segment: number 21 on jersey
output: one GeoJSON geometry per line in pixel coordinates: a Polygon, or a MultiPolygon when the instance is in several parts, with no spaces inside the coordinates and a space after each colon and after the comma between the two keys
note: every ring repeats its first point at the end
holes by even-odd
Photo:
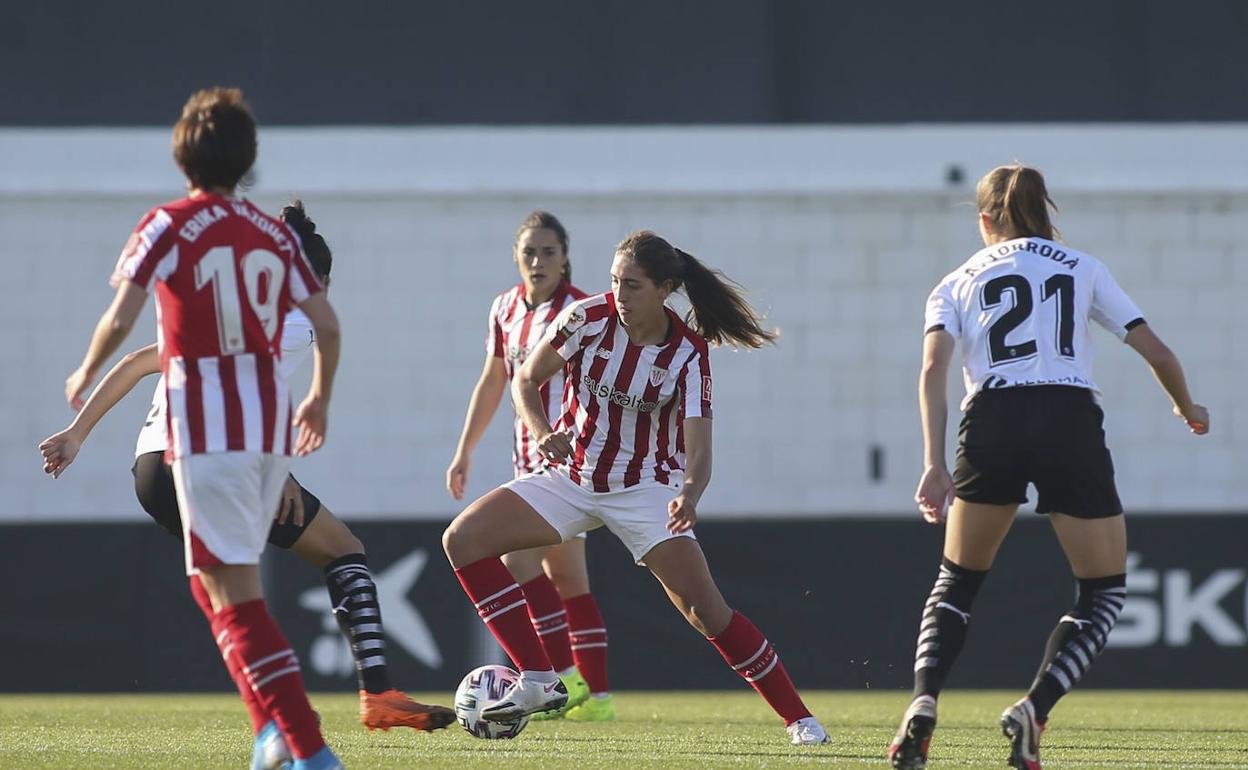
{"type": "MultiPolygon", "coordinates": [[[[1036,339],[1007,344],[1006,337],[1030,317],[1034,308],[1032,288],[1026,277],[1015,273],[991,279],[983,285],[980,298],[982,307],[986,310],[998,307],[1008,299],[1012,304],[989,328],[987,336],[989,360],[991,367],[1035,356],[1038,349],[1036,339]]],[[[1074,333],[1074,298],[1075,286],[1073,276],[1059,273],[1051,276],[1039,285],[1040,302],[1055,301],[1057,321],[1053,343],[1059,356],[1072,360],[1076,356],[1073,345],[1074,333]]]]}
{"type": "Polygon", "coordinates": [[[241,302],[244,295],[260,323],[267,340],[272,341],[279,326],[278,298],[285,275],[285,266],[280,257],[267,250],[257,249],[249,252],[240,260],[243,279],[243,295],[240,294],[235,267],[234,249],[230,246],[220,246],[208,250],[195,267],[195,281],[197,291],[212,283],[220,348],[224,355],[243,353],[246,348],[241,302]]]}

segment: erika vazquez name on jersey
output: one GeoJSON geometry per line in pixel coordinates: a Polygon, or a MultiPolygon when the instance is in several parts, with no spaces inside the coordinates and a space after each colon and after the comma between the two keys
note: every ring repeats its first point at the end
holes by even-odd
{"type": "Polygon", "coordinates": [[[618,390],[606,383],[600,383],[587,374],[583,376],[582,383],[592,396],[607,398],[613,403],[622,407],[635,409],[641,412],[648,413],[653,412],[659,404],[653,401],[646,401],[640,396],[636,396],[618,390]]]}
{"type": "Polygon", "coordinates": [[[965,269],[966,275],[973,276],[984,269],[990,264],[1015,252],[1022,251],[1030,252],[1049,259],[1072,271],[1079,265],[1079,258],[1070,256],[1067,252],[1048,243],[1026,239],[1005,243],[983,253],[983,264],[971,265],[965,269]]]}

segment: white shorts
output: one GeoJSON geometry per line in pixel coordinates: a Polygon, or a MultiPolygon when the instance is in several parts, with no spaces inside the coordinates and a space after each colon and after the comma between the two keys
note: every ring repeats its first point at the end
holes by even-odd
{"type": "Polygon", "coordinates": [[[197,574],[200,568],[225,564],[236,565],[258,564],[288,475],[291,461],[289,456],[249,452],[227,452],[188,455],[174,460],[171,467],[182,520],[187,575],[197,574]]]}
{"type": "Polygon", "coordinates": [[[545,469],[522,476],[503,485],[523,499],[558,532],[564,542],[580,534],[605,525],[629,550],[637,564],[644,564],[644,556],[659,543],[677,537],[695,537],[691,531],[675,534],[668,530],[668,503],[679,493],[681,485],[677,475],[668,486],[651,481],[619,491],[600,493],[587,489],[573,482],[562,469],[545,469]]]}

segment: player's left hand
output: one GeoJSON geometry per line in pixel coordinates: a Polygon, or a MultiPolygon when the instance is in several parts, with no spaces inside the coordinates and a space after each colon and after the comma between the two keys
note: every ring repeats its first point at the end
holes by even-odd
{"type": "Polygon", "coordinates": [[[39,446],[44,462],[43,468],[44,472],[52,475],[54,479],[63,473],[75,459],[81,445],[81,440],[77,437],[72,429],[66,429],[44,440],[39,446]]]}
{"type": "Polygon", "coordinates": [[[296,527],[303,527],[305,520],[305,514],[300,485],[295,480],[293,476],[288,475],[283,490],[282,496],[276,516],[277,524],[284,524],[290,519],[296,527]]]}
{"type": "Polygon", "coordinates": [[[67,379],[65,392],[68,403],[74,411],[80,411],[85,403],[85,396],[91,385],[92,377],[80,367],[73,372],[67,379]]]}
{"type": "Polygon", "coordinates": [[[945,520],[945,512],[954,495],[954,487],[952,479],[945,467],[932,465],[925,470],[914,498],[925,521],[931,524],[942,524],[945,520]]]}
{"type": "Polygon", "coordinates": [[[319,395],[309,395],[299,406],[294,421],[294,426],[299,428],[299,433],[295,448],[295,455],[301,457],[305,456],[317,450],[323,445],[327,428],[327,405],[319,395]]]}
{"type": "Polygon", "coordinates": [[[667,527],[670,532],[678,534],[692,529],[696,522],[697,516],[695,503],[687,498],[683,493],[669,502],[668,508],[669,520],[667,527]]]}

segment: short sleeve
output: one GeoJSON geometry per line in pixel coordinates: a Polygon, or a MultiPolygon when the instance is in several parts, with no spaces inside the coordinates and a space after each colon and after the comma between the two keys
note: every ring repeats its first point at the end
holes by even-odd
{"type": "Polygon", "coordinates": [[[302,312],[293,311],[284,319],[283,330],[280,344],[283,355],[294,354],[305,350],[313,346],[315,342],[315,332],[309,319],[302,312]]]}
{"type": "Polygon", "coordinates": [[[172,217],[162,209],[157,208],[145,215],[130,236],[120,256],[110,279],[110,285],[117,289],[123,281],[130,281],[150,292],[156,280],[166,280],[177,267],[177,248],[173,244],[172,217]]]}
{"type": "Polygon", "coordinates": [[[924,334],[943,329],[956,338],[961,338],[962,326],[954,291],[956,276],[950,276],[940,283],[930,294],[926,303],[924,323],[924,334]]]}
{"type": "Polygon", "coordinates": [[[576,302],[564,308],[550,325],[543,337],[565,361],[571,359],[587,344],[586,340],[590,338],[590,330],[599,328],[601,323],[589,323],[588,312],[583,302],[576,302]]]}
{"type": "Polygon", "coordinates": [[[505,356],[505,347],[501,323],[499,319],[502,301],[502,294],[494,299],[491,305],[487,322],[487,333],[485,344],[487,356],[501,358],[505,356]]]}
{"type": "Polygon", "coordinates": [[[712,418],[712,380],[709,359],[705,351],[696,351],[681,371],[680,385],[684,418],[699,417],[712,418]]]}
{"type": "Polygon", "coordinates": [[[1093,320],[1122,339],[1132,329],[1144,322],[1143,314],[1138,307],[1118,284],[1106,266],[1098,265],[1093,284],[1093,294],[1090,315],[1093,320]]]}

